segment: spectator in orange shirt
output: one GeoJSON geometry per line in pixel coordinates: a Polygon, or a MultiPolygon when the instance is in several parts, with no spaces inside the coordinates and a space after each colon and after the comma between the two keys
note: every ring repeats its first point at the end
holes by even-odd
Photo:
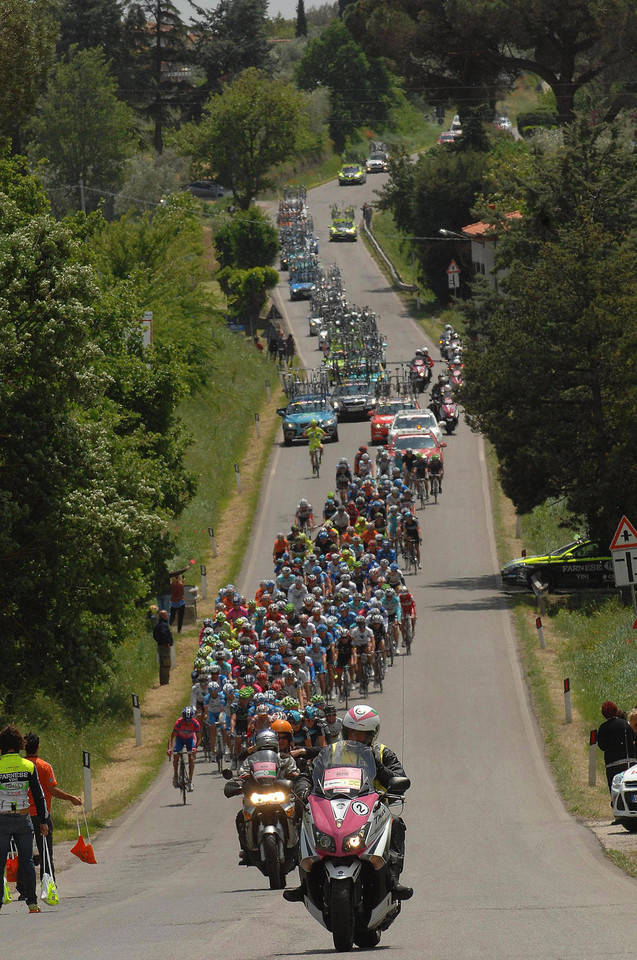
{"type": "MultiPolygon", "coordinates": [[[[48,835],[46,839],[50,861],[51,873],[55,879],[53,860],[53,830],[51,818],[51,806],[52,798],[56,798],[66,800],[77,806],[82,804],[82,798],[68,793],[59,788],[52,766],[38,756],[39,745],[40,741],[37,734],[30,732],[25,735],[26,756],[35,766],[44,795],[47,814],[48,835]]],[[[44,871],[43,840],[40,829],[40,820],[37,814],[31,791],[29,791],[29,810],[34,826],[36,843],[38,848],[40,859],[40,879],[42,879],[44,871]]],[[[20,883],[18,889],[20,893],[20,883]]]]}

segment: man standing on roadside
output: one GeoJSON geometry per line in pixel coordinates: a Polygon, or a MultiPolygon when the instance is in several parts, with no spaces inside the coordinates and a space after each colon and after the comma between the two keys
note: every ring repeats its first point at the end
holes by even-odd
{"type": "Polygon", "coordinates": [[[47,814],[44,796],[34,763],[21,757],[19,752],[26,746],[21,732],[14,725],[7,725],[0,732],[0,863],[4,866],[13,837],[17,850],[26,902],[30,913],[40,913],[37,896],[35,867],[33,861],[33,848],[34,828],[29,812],[29,792],[30,790],[40,823],[40,832],[43,837],[48,835],[47,814]]]}
{"type": "MultiPolygon", "coordinates": [[[[45,822],[48,827],[48,833],[46,837],[50,866],[50,872],[55,880],[53,857],[53,830],[51,818],[51,804],[54,797],[68,801],[77,807],[83,803],[82,798],[68,793],[59,788],[52,766],[38,756],[39,745],[40,741],[37,734],[30,732],[25,736],[26,759],[32,762],[35,766],[39,781],[43,791],[47,813],[45,822]]],[[[40,858],[40,881],[44,874],[44,860],[43,851],[44,839],[40,829],[41,823],[31,791],[29,791],[29,811],[34,829],[36,842],[40,858]]],[[[22,884],[19,876],[18,885],[18,892],[23,896],[22,884]]]]}
{"type": "Polygon", "coordinates": [[[159,619],[153,629],[153,636],[157,644],[157,648],[159,657],[159,679],[160,685],[168,685],[171,666],[171,648],[174,642],[171,629],[168,622],[169,616],[167,611],[163,609],[159,611],[159,619]]]}

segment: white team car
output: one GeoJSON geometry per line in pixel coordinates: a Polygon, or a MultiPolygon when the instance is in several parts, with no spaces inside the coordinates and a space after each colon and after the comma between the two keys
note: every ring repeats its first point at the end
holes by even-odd
{"type": "Polygon", "coordinates": [[[637,832],[637,765],[634,765],[627,770],[616,775],[613,779],[611,789],[611,804],[615,819],[619,821],[624,828],[630,832],[637,832]]]}
{"type": "Polygon", "coordinates": [[[441,429],[432,411],[426,410],[407,410],[397,413],[389,427],[387,442],[389,446],[397,435],[404,433],[412,433],[422,430],[423,433],[428,432],[432,433],[438,443],[442,443],[443,438],[441,429]]]}

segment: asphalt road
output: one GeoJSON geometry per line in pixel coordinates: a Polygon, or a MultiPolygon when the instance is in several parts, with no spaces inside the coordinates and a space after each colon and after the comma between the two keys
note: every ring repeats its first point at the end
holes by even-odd
{"type": "MultiPolygon", "coordinates": [[[[379,945],[402,958],[598,960],[610,953],[618,960],[633,957],[632,937],[637,933],[636,885],[605,859],[590,832],[566,815],[552,785],[530,711],[515,649],[506,599],[499,592],[484,459],[480,442],[462,422],[446,448],[446,488],[438,504],[420,512],[424,538],[423,570],[411,579],[420,617],[412,657],[402,657],[389,673],[384,694],[369,695],[382,717],[381,739],[400,753],[413,784],[406,801],[407,863],[403,879],[417,891],[379,945]]],[[[190,960],[203,954],[235,960],[312,957],[331,953],[331,938],[298,904],[287,905],[256,870],[238,867],[234,819],[239,802],[223,798],[220,777],[198,761],[195,791],[184,808],[171,786],[168,767],[139,803],[97,839],[98,867],[78,863],[59,876],[61,904],[31,918],[20,903],[1,910],[3,954],[17,958],[190,960]]],[[[307,448],[274,446],[252,542],[239,583],[247,591],[269,572],[273,534],[288,526],[299,498],[306,495],[319,510],[332,482],[335,462],[369,438],[368,424],[343,424],[340,443],[327,446],[320,480],[311,479],[307,448]]],[[[390,358],[408,358],[423,338],[360,243],[330,247],[325,236],[330,202],[346,194],[332,183],[311,192],[309,205],[319,228],[322,258],[340,263],[350,299],[379,312],[390,358]]],[[[316,340],[306,336],[306,307],[288,302],[283,284],[279,295],[305,362],[317,362],[316,340]]],[[[371,197],[376,181],[347,191],[358,204],[371,197]]]]}

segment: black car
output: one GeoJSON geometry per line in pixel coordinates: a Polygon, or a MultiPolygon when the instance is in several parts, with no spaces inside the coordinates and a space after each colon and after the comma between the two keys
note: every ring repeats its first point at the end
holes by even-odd
{"type": "Polygon", "coordinates": [[[230,195],[231,191],[217,182],[210,180],[199,180],[188,184],[184,189],[188,190],[192,195],[202,199],[218,199],[230,195]]]}
{"type": "Polygon", "coordinates": [[[612,589],[615,583],[611,555],[608,547],[603,547],[596,541],[579,539],[571,542],[544,556],[538,556],[518,558],[506,563],[501,571],[502,586],[507,590],[532,589],[531,578],[535,575],[540,582],[548,585],[550,591],[561,591],[568,592],[578,589],[605,588],[612,589]]]}
{"type": "Polygon", "coordinates": [[[366,381],[348,381],[335,385],[332,394],[332,405],[339,420],[348,419],[366,420],[375,408],[378,402],[373,385],[366,381]]]}

